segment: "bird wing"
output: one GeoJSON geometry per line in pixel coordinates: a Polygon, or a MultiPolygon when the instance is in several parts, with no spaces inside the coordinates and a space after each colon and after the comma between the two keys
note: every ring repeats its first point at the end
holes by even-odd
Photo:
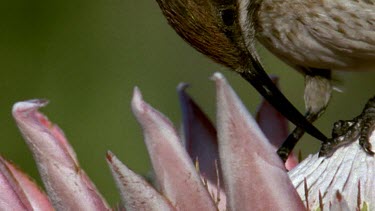
{"type": "Polygon", "coordinates": [[[323,46],[345,57],[366,59],[375,59],[375,0],[359,0],[355,1],[333,0],[322,0],[324,1],[319,1],[308,10],[307,14],[302,14],[304,24],[306,24],[311,35],[323,46]]]}

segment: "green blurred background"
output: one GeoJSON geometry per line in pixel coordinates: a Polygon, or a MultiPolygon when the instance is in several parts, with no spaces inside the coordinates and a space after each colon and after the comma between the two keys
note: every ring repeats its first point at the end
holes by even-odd
{"type": "MultiPolygon", "coordinates": [[[[215,115],[214,89],[213,82],[208,79],[215,71],[223,72],[253,114],[260,99],[257,93],[237,75],[228,71],[197,52],[176,35],[167,24],[154,0],[72,0],[58,1],[36,0],[2,0],[0,8],[0,146],[0,153],[17,164],[34,178],[38,177],[35,165],[30,154],[11,117],[11,106],[17,101],[35,98],[45,98],[50,100],[49,106],[41,110],[63,129],[76,151],[82,166],[111,204],[117,202],[119,198],[104,158],[106,150],[112,150],[121,160],[138,173],[146,174],[149,168],[149,164],[140,129],[131,112],[130,103],[133,87],[139,86],[144,96],[145,100],[165,114],[179,127],[181,117],[175,89],[179,82],[189,82],[192,86],[188,91],[213,119],[215,115]]],[[[334,121],[340,119],[349,119],[358,114],[369,97],[375,93],[375,73],[345,73],[338,76],[341,82],[337,84],[346,92],[335,93],[332,102],[325,115],[315,124],[328,135],[334,121]]],[[[261,46],[259,50],[270,73],[280,75],[282,89],[287,97],[303,112],[303,77],[270,55],[261,46]]],[[[297,148],[301,148],[304,155],[318,150],[318,142],[307,135],[297,148]]]]}

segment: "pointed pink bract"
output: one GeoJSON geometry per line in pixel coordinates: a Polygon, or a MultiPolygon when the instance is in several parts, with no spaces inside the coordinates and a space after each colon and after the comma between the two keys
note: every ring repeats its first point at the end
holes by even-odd
{"type": "Polygon", "coordinates": [[[113,175],[115,179],[116,183],[121,195],[122,202],[125,207],[126,211],[138,211],[142,210],[149,211],[164,211],[175,210],[171,204],[151,186],[141,177],[129,169],[123,164],[111,152],[107,152],[107,161],[113,175]]]}
{"type": "Polygon", "coordinates": [[[294,188],[287,174],[282,162],[275,152],[274,148],[268,141],[253,118],[250,115],[242,103],[221,74],[217,73],[213,77],[216,83],[217,93],[217,120],[219,147],[219,153],[222,166],[224,180],[229,210],[305,210],[301,200],[294,188]]]}
{"type": "Polygon", "coordinates": [[[208,118],[193,100],[185,91],[186,87],[186,84],[180,84],[178,88],[178,92],[182,111],[183,125],[184,144],[187,151],[194,162],[198,159],[200,168],[200,172],[204,177],[212,182],[216,182],[217,179],[215,161],[219,162],[218,148],[217,141],[217,135],[216,130],[208,118]]]}
{"type": "Polygon", "coordinates": [[[52,204],[49,202],[48,198],[40,188],[25,174],[15,166],[11,163],[0,156],[0,195],[0,210],[21,210],[23,206],[23,208],[27,210],[35,210],[46,211],[53,210],[52,204]],[[15,194],[12,196],[16,198],[9,198],[11,194],[15,194]],[[8,198],[8,201],[3,199],[8,198]],[[17,206],[20,205],[21,207],[17,206]]]}
{"type": "MultiPolygon", "coordinates": [[[[263,98],[262,101],[257,111],[256,120],[259,126],[271,144],[275,146],[275,148],[279,148],[287,137],[289,132],[288,127],[288,123],[287,119],[270,104],[263,98]]],[[[278,86],[279,79],[276,77],[272,77],[273,82],[278,86]]]]}
{"type": "Polygon", "coordinates": [[[133,112],[143,129],[144,138],[151,160],[154,171],[162,192],[178,210],[217,210],[209,194],[205,188],[196,170],[187,153],[183,147],[175,130],[168,119],[144,102],[138,89],[135,88],[132,103],[133,112]]]}
{"type": "Polygon", "coordinates": [[[218,205],[219,210],[225,210],[226,206],[226,197],[222,187],[221,169],[218,151],[217,134],[215,127],[201,109],[185,91],[187,84],[181,83],[178,87],[179,100],[181,105],[183,124],[183,133],[184,137],[183,139],[185,147],[191,158],[194,162],[198,161],[199,165],[199,169],[201,176],[207,180],[207,188],[215,200],[218,201],[218,205]],[[216,186],[220,185],[220,187],[216,186]]]}
{"type": "MultiPolygon", "coordinates": [[[[281,147],[282,143],[285,141],[288,136],[289,132],[288,127],[288,120],[270,104],[263,98],[262,101],[256,113],[256,120],[259,126],[269,141],[275,148],[275,150],[281,147]]],[[[293,151],[289,156],[285,164],[286,170],[290,170],[298,164],[298,160],[293,151]]],[[[275,76],[271,76],[271,78],[278,87],[279,78],[275,76]]]]}
{"type": "Polygon", "coordinates": [[[85,173],[79,166],[75,153],[65,138],[64,134],[57,126],[52,124],[45,116],[37,111],[40,107],[45,106],[47,102],[42,100],[32,100],[21,102],[14,105],[13,110],[13,115],[19,128],[25,139],[33,155],[38,167],[41,176],[51,201],[56,209],[61,210],[109,210],[107,204],[85,173]]]}

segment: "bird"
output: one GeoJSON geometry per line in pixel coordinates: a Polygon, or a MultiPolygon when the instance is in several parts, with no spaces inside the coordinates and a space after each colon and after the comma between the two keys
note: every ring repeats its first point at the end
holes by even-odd
{"type": "Polygon", "coordinates": [[[162,12],[170,26],[174,29],[177,34],[193,47],[216,62],[225,66],[237,73],[254,87],[270,104],[290,121],[294,124],[319,140],[323,142],[328,138],[298,111],[275,85],[265,71],[261,62],[255,46],[256,40],[256,36],[254,18],[259,5],[257,1],[246,0],[156,0],[162,12]]]}
{"type": "Polygon", "coordinates": [[[252,85],[263,97],[291,122],[297,126],[278,152],[284,161],[295,144],[305,131],[324,143],[328,138],[312,124],[324,111],[331,97],[332,88],[331,79],[331,71],[336,68],[345,70],[358,67],[362,64],[370,63],[374,56],[374,0],[212,0],[156,0],[170,26],[186,41],[194,48],[212,59],[236,72],[252,85]],[[306,114],[302,115],[289,101],[271,81],[264,68],[259,55],[255,46],[257,40],[282,60],[300,72],[305,76],[305,91],[304,96],[306,107],[306,114]],[[341,13],[342,9],[349,10],[341,13]]]}
{"type": "MultiPolygon", "coordinates": [[[[323,114],[331,98],[333,85],[331,76],[332,71],[358,71],[375,70],[375,0],[258,0],[252,22],[254,26],[257,40],[271,52],[283,61],[304,75],[305,79],[305,89],[304,94],[306,117],[311,123],[323,114]]],[[[297,127],[286,140],[278,152],[285,158],[304,132],[303,128],[297,127]]]]}

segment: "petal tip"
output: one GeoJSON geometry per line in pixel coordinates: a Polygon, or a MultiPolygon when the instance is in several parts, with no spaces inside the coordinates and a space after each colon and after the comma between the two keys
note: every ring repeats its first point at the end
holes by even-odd
{"type": "Polygon", "coordinates": [[[131,106],[133,110],[134,114],[135,113],[143,112],[144,110],[144,103],[143,99],[142,94],[138,87],[135,87],[133,93],[132,101],[131,102],[131,106]]]}
{"type": "Polygon", "coordinates": [[[179,85],[177,87],[177,92],[179,99],[180,103],[182,107],[183,113],[185,109],[186,111],[186,105],[190,98],[186,91],[186,90],[189,86],[189,84],[185,83],[181,82],[183,83],[179,83],[179,85]]]}
{"type": "Polygon", "coordinates": [[[180,94],[180,92],[184,92],[186,88],[188,88],[190,85],[188,83],[182,82],[180,83],[179,83],[177,87],[177,90],[180,94]]]}
{"type": "Polygon", "coordinates": [[[108,150],[106,154],[106,158],[109,163],[113,163],[112,162],[114,155],[111,151],[108,150]]]}
{"type": "Polygon", "coordinates": [[[219,72],[215,72],[211,77],[212,80],[216,81],[225,80],[225,78],[223,74],[219,72]]]}
{"type": "Polygon", "coordinates": [[[31,100],[18,102],[13,105],[12,112],[13,113],[23,112],[31,110],[38,109],[38,108],[46,106],[49,102],[48,100],[44,99],[35,99],[31,100]]]}

